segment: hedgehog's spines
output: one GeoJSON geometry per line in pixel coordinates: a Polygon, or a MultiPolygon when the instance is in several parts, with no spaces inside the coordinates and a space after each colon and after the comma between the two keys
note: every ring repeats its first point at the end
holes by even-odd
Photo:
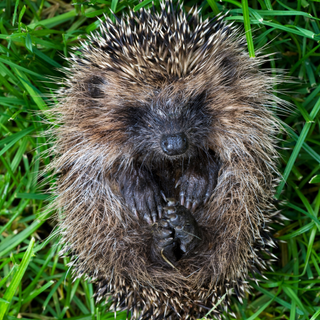
{"type": "MultiPolygon", "coordinates": [[[[199,13],[196,7],[192,8],[187,15],[182,11],[176,16],[177,10],[173,8],[171,3],[164,3],[161,14],[157,20],[152,22],[155,24],[151,27],[144,21],[151,21],[150,14],[143,9],[135,13],[131,13],[131,16],[126,19],[118,20],[115,25],[109,17],[105,17],[105,22],[101,21],[100,30],[101,34],[96,32],[91,34],[91,44],[87,43],[87,52],[94,51],[98,48],[108,47],[108,51],[112,49],[112,54],[114,58],[118,55],[118,62],[121,63],[121,54],[128,58],[127,54],[120,51],[126,47],[122,39],[126,39],[126,43],[128,43],[136,48],[144,48],[145,52],[148,52],[150,43],[139,36],[139,38],[134,39],[133,35],[136,34],[135,30],[138,23],[139,26],[146,25],[139,32],[140,35],[144,34],[146,39],[159,37],[159,32],[154,36],[151,34],[156,30],[161,30],[160,25],[165,25],[167,19],[170,26],[165,32],[169,32],[167,37],[164,33],[163,39],[168,48],[167,59],[171,53],[171,67],[169,63],[166,70],[171,74],[176,74],[180,76],[188,71],[185,66],[176,65],[177,61],[181,62],[185,61],[185,57],[179,55],[179,58],[175,57],[179,50],[175,52],[180,46],[195,46],[198,42],[197,38],[201,37],[207,33],[214,35],[213,31],[223,34],[227,31],[227,36],[231,35],[232,26],[227,25],[223,20],[225,15],[221,14],[210,20],[207,19],[203,24],[199,17],[199,13]],[[189,24],[194,25],[194,30],[192,34],[189,28],[189,24]],[[181,26],[187,26],[187,28],[178,28],[177,23],[181,26]],[[175,33],[175,41],[172,33],[173,29],[175,33]],[[174,10],[174,14],[167,11],[174,10]],[[112,43],[112,46],[108,46],[108,43],[112,43]],[[117,26],[119,31],[115,30],[117,26]],[[182,42],[178,43],[180,38],[182,42]]],[[[138,62],[143,64],[143,59],[138,62]]],[[[163,57],[162,61],[167,58],[163,57]]]]}
{"type": "Polygon", "coordinates": [[[212,312],[218,319],[230,303],[228,297],[233,288],[240,302],[249,289],[247,272],[260,278],[256,273],[267,268],[271,258],[265,262],[265,256],[275,257],[266,247],[274,247],[269,225],[274,218],[272,196],[277,180],[275,138],[280,125],[273,115],[273,102],[281,102],[271,94],[274,81],[269,72],[260,72],[257,68],[264,60],[263,56],[251,60],[243,47],[246,39],[234,25],[224,22],[224,14],[202,21],[197,6],[185,13],[180,2],[175,8],[171,1],[161,2],[161,12],[156,14],[143,8],[113,22],[105,15],[105,22],[100,20],[100,33],[95,32],[77,48],[81,55],[71,54],[69,60],[72,67],[66,69],[65,89],[60,91],[61,100],[56,112],[61,127],[57,128],[56,160],[52,165],[60,175],[55,205],[65,211],[61,224],[62,243],[66,243],[60,254],[71,254],[70,265],[77,278],[85,274],[98,284],[96,300],[112,298],[114,311],[126,309],[131,312],[130,319],[165,318],[174,320],[178,317],[193,319],[211,309],[224,297],[221,305],[212,312]],[[216,186],[208,198],[195,212],[195,217],[205,236],[203,245],[187,258],[178,262],[176,269],[156,265],[148,255],[153,235],[145,224],[136,218],[120,192],[119,178],[122,173],[134,174],[136,165],[146,175],[154,175],[159,181],[164,176],[184,175],[190,165],[204,163],[202,170],[211,166],[210,159],[220,164],[216,186]],[[160,150],[158,141],[163,132],[175,127],[187,133],[193,152],[172,161],[160,150]]]}

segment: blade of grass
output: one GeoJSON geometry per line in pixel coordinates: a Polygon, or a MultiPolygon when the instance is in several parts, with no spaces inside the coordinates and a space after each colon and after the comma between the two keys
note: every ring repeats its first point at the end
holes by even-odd
{"type": "Polygon", "coordinates": [[[217,5],[215,0],[207,0],[207,1],[211,8],[213,13],[215,14],[213,15],[218,15],[220,12],[217,5]]]}
{"type": "Polygon", "coordinates": [[[299,153],[311,126],[313,121],[315,117],[318,113],[320,109],[320,97],[317,102],[313,108],[310,114],[310,121],[305,123],[300,135],[291,155],[284,172],[282,178],[282,179],[277,189],[275,197],[277,199],[279,199],[281,193],[290,173],[292,169],[292,167],[299,153]]]}
{"type": "MultiPolygon", "coordinates": [[[[23,257],[23,258],[12,280],[3,297],[3,300],[8,301],[8,303],[10,303],[25,272],[32,257],[33,253],[33,248],[35,243],[35,239],[33,237],[30,242],[27,250],[23,257]]],[[[0,302],[0,320],[2,320],[4,317],[8,308],[9,304],[2,302],[0,302]]]]}
{"type": "Polygon", "coordinates": [[[248,5],[248,0],[242,0],[243,17],[244,23],[245,32],[248,46],[249,56],[252,58],[256,57],[255,56],[254,46],[253,42],[252,33],[250,22],[249,10],[248,5]]]}

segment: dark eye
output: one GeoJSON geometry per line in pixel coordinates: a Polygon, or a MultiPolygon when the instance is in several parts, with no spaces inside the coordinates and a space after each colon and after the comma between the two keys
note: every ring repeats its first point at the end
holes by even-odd
{"type": "Polygon", "coordinates": [[[102,89],[102,85],[105,84],[105,80],[101,77],[97,76],[93,76],[89,78],[86,83],[88,92],[90,97],[95,98],[103,98],[104,96],[103,90],[102,89]]]}

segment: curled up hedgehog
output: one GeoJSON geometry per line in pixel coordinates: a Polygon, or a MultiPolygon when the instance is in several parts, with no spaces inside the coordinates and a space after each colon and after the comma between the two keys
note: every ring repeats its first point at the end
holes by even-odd
{"type": "Polygon", "coordinates": [[[85,275],[97,283],[96,299],[111,301],[113,310],[128,310],[129,319],[199,319],[212,310],[213,317],[220,318],[224,309],[228,311],[228,297],[233,291],[240,300],[248,289],[248,273],[263,269],[267,266],[268,246],[274,246],[268,225],[275,212],[272,202],[277,176],[276,134],[281,126],[274,115],[272,105],[280,102],[272,93],[273,85],[278,80],[259,68],[266,58],[250,58],[245,49],[245,39],[238,29],[223,21],[223,15],[203,22],[197,9],[191,9],[187,14],[180,3],[176,8],[171,2],[161,3],[161,12],[141,9],[138,13],[130,13],[114,23],[109,19],[101,23],[101,32],[93,34],[71,56],[62,89],[58,93],[61,103],[53,110],[59,126],[55,127],[55,160],[51,165],[58,177],[54,207],[62,212],[59,228],[64,248],[61,253],[70,253],[72,269],[78,277],[85,275]]]}

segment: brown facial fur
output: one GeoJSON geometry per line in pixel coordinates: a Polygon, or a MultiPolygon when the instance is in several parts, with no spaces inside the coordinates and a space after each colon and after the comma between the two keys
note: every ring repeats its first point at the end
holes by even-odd
{"type": "Polygon", "coordinates": [[[250,59],[244,48],[244,40],[237,29],[226,25],[221,18],[202,22],[196,10],[187,17],[179,7],[173,12],[171,3],[166,3],[161,14],[141,11],[114,24],[108,19],[101,27],[101,34],[91,35],[87,43],[82,44],[81,55],[72,55],[64,88],[59,92],[60,104],[53,112],[61,126],[56,129],[56,159],[52,166],[59,175],[55,207],[63,210],[64,216],[60,223],[61,239],[73,256],[72,268],[77,275],[87,274],[98,281],[98,297],[112,296],[116,309],[130,309],[132,320],[140,314],[143,319],[188,319],[195,319],[206,314],[224,293],[233,287],[240,299],[246,289],[247,272],[266,266],[259,252],[264,246],[273,244],[268,234],[268,225],[273,207],[271,201],[274,190],[277,155],[274,138],[279,126],[271,110],[271,104],[277,102],[271,91],[276,80],[258,68],[264,58],[250,59]],[[189,207],[196,201],[192,211],[200,230],[201,244],[173,267],[156,262],[151,256],[153,233],[150,223],[152,219],[159,220],[165,204],[161,192],[167,197],[175,197],[189,207]],[[183,155],[174,157],[166,156],[159,144],[162,133],[184,132],[189,140],[189,148],[183,155]],[[130,195],[139,188],[137,198],[150,193],[157,210],[156,214],[141,212],[130,204],[130,195]]]}

